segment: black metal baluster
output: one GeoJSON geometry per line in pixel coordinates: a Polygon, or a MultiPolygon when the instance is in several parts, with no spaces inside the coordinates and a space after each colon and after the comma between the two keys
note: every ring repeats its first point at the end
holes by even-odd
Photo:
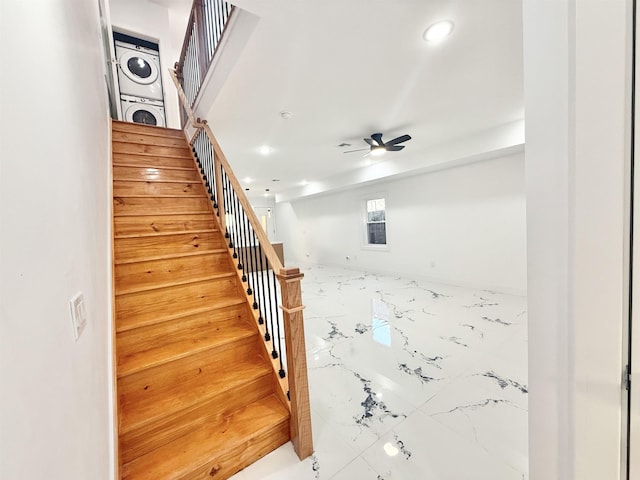
{"type": "MultiPolygon", "coordinates": [[[[229,243],[230,247],[233,246],[234,251],[233,258],[238,259],[237,266],[238,270],[243,270],[244,266],[241,257],[240,242],[241,244],[239,229],[237,223],[237,213],[235,210],[235,205],[232,199],[233,192],[229,180],[228,175],[225,175],[226,184],[225,187],[227,199],[226,201],[227,211],[229,212],[229,216],[228,220],[231,222],[230,239],[229,243]]],[[[229,229],[228,225],[226,229],[229,229]]]]}
{"type": "MultiPolygon", "coordinates": [[[[263,266],[263,260],[264,254],[260,243],[258,241],[258,253],[260,261],[260,273],[262,286],[263,296],[263,304],[267,305],[266,304],[264,298],[264,289],[265,291],[264,282],[264,273],[265,267],[268,268],[268,259],[264,258],[265,261],[263,266]]],[[[272,350],[271,354],[274,359],[278,358],[279,354],[275,347],[275,343],[272,338],[272,350]]],[[[271,330],[275,336],[275,331],[273,325],[273,317],[270,313],[269,318],[269,322],[271,326],[271,330]]],[[[271,305],[271,299],[269,299],[269,308],[271,305]]],[[[268,270],[267,273],[267,284],[269,279],[268,276],[268,270]]]]}
{"type": "MultiPolygon", "coordinates": [[[[266,300],[265,294],[264,273],[264,269],[262,261],[262,257],[260,257],[260,262],[258,266],[260,270],[260,295],[261,305],[259,323],[262,324],[267,321],[267,308],[268,304],[266,300]]],[[[258,243],[258,249],[261,249],[259,242],[258,243]]]]}
{"type": "Polygon", "coordinates": [[[245,260],[247,264],[247,269],[246,267],[247,275],[247,294],[252,296],[253,292],[253,283],[250,274],[253,270],[251,265],[249,248],[248,241],[248,236],[246,228],[246,220],[245,222],[246,215],[244,211],[245,210],[241,210],[242,215],[241,220],[243,231],[243,235],[244,247],[243,251],[245,260]]]}
{"type": "Polygon", "coordinates": [[[230,200],[229,187],[228,182],[228,178],[225,172],[223,170],[223,192],[225,200],[225,209],[226,223],[226,229],[225,236],[228,240],[228,247],[234,249],[233,258],[237,258],[236,247],[236,242],[235,233],[233,229],[234,225],[229,226],[229,220],[232,219],[231,210],[232,206],[230,200]]]}
{"type": "MultiPolygon", "coordinates": [[[[272,270],[272,278],[274,290],[275,317],[275,321],[277,328],[277,333],[278,351],[282,353],[281,340],[281,334],[280,321],[278,312],[277,299],[277,294],[276,277],[275,272],[276,271],[272,270]]],[[[282,355],[280,355],[279,360],[280,365],[280,369],[278,373],[281,378],[285,378],[286,373],[283,367],[282,355]]]]}
{"type": "Polygon", "coordinates": [[[237,195],[230,183],[229,185],[230,191],[232,196],[231,200],[234,213],[234,224],[238,233],[238,269],[242,271],[242,281],[247,283],[247,277],[248,265],[246,257],[246,252],[244,226],[241,220],[242,216],[242,211],[238,207],[237,195]]]}
{"type": "Polygon", "coordinates": [[[218,1],[212,3],[212,8],[214,12],[214,18],[212,28],[213,26],[213,33],[212,37],[214,48],[217,48],[220,36],[219,33],[219,24],[218,5],[218,1]]]}
{"type": "MultiPolygon", "coordinates": [[[[252,243],[250,252],[252,259],[252,277],[254,280],[254,285],[257,281],[257,267],[258,265],[256,256],[257,252],[255,238],[256,238],[255,233],[253,227],[250,223],[247,215],[246,217],[246,221],[251,230],[252,239],[252,243]]],[[[253,309],[258,309],[257,297],[254,293],[253,309]]],[[[255,293],[255,287],[254,290],[255,293]]]]}
{"type": "Polygon", "coordinates": [[[217,44],[220,41],[224,27],[224,18],[222,14],[222,3],[224,2],[217,1],[216,4],[216,9],[218,13],[217,18],[218,16],[217,27],[218,31],[217,38],[217,44]]]}

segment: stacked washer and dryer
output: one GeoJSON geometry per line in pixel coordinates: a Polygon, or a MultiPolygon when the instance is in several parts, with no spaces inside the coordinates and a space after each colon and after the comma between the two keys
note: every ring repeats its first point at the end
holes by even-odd
{"type": "Polygon", "coordinates": [[[114,32],[115,47],[122,114],[122,120],[130,122],[166,127],[163,97],[159,52],[157,44],[114,32]]]}

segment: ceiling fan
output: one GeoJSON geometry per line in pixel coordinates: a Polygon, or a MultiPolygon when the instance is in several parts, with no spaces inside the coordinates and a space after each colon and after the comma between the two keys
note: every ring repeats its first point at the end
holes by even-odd
{"type": "Polygon", "coordinates": [[[406,134],[383,143],[382,137],[382,133],[375,133],[369,138],[362,139],[371,147],[368,148],[352,150],[343,152],[344,153],[349,153],[368,150],[370,151],[365,155],[381,155],[387,151],[399,151],[406,147],[398,144],[408,141],[412,137],[406,134]]]}

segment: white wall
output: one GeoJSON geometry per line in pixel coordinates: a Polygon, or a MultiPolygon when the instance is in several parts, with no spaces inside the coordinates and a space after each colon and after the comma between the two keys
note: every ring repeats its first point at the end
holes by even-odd
{"type": "Polygon", "coordinates": [[[111,18],[114,30],[151,39],[159,43],[163,85],[165,97],[165,112],[168,128],[180,128],[177,92],[168,70],[174,68],[174,63],[178,61],[182,44],[175,45],[173,32],[177,27],[178,21],[174,16],[170,19],[168,8],[145,0],[110,0],[111,18]]]}
{"type": "Polygon", "coordinates": [[[271,210],[270,217],[267,221],[267,236],[271,242],[275,242],[279,241],[279,238],[277,230],[277,216],[275,199],[273,195],[264,196],[264,194],[257,194],[251,195],[250,192],[246,192],[249,201],[260,219],[260,215],[269,215],[267,211],[269,209],[271,210]]]}
{"type": "Polygon", "coordinates": [[[0,479],[19,480],[44,477],[54,480],[99,480],[112,478],[110,364],[111,309],[109,165],[108,117],[97,0],[36,0],[28,2],[3,0],[0,5],[0,47],[5,67],[0,77],[0,350],[0,479]],[[73,339],[68,300],[78,291],[84,291],[89,322],[79,342],[73,339]]]}
{"type": "Polygon", "coordinates": [[[625,203],[628,140],[629,18],[629,1],[523,0],[525,86],[529,341],[529,436],[531,480],[620,480],[623,330],[627,299],[626,216],[625,203]]]}
{"type": "Polygon", "coordinates": [[[522,293],[526,291],[525,203],[524,188],[524,155],[517,154],[430,173],[377,183],[365,187],[277,204],[278,234],[284,245],[287,264],[314,263],[427,278],[454,284],[494,288],[504,291],[522,293]],[[373,250],[364,246],[364,201],[378,195],[386,197],[388,251],[373,250]]]}

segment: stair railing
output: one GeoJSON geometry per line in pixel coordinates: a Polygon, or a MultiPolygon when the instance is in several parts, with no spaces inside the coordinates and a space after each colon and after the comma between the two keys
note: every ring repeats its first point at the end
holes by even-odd
{"type": "Polygon", "coordinates": [[[290,436],[296,452],[301,460],[313,453],[304,331],[303,310],[300,281],[304,277],[298,268],[285,268],[279,258],[207,122],[196,118],[175,72],[170,71],[189,126],[195,129],[191,142],[197,164],[221,229],[224,233],[229,253],[232,257],[254,313],[254,317],[263,338],[290,410],[290,436]]]}
{"type": "MultiPolygon", "coordinates": [[[[179,61],[175,65],[176,73],[185,92],[189,106],[193,107],[200,91],[203,82],[211,64],[217,47],[221,40],[230,17],[235,7],[223,0],[194,0],[187,25],[187,29],[179,61]]],[[[182,126],[186,121],[186,115],[182,110],[182,126]]]]}

